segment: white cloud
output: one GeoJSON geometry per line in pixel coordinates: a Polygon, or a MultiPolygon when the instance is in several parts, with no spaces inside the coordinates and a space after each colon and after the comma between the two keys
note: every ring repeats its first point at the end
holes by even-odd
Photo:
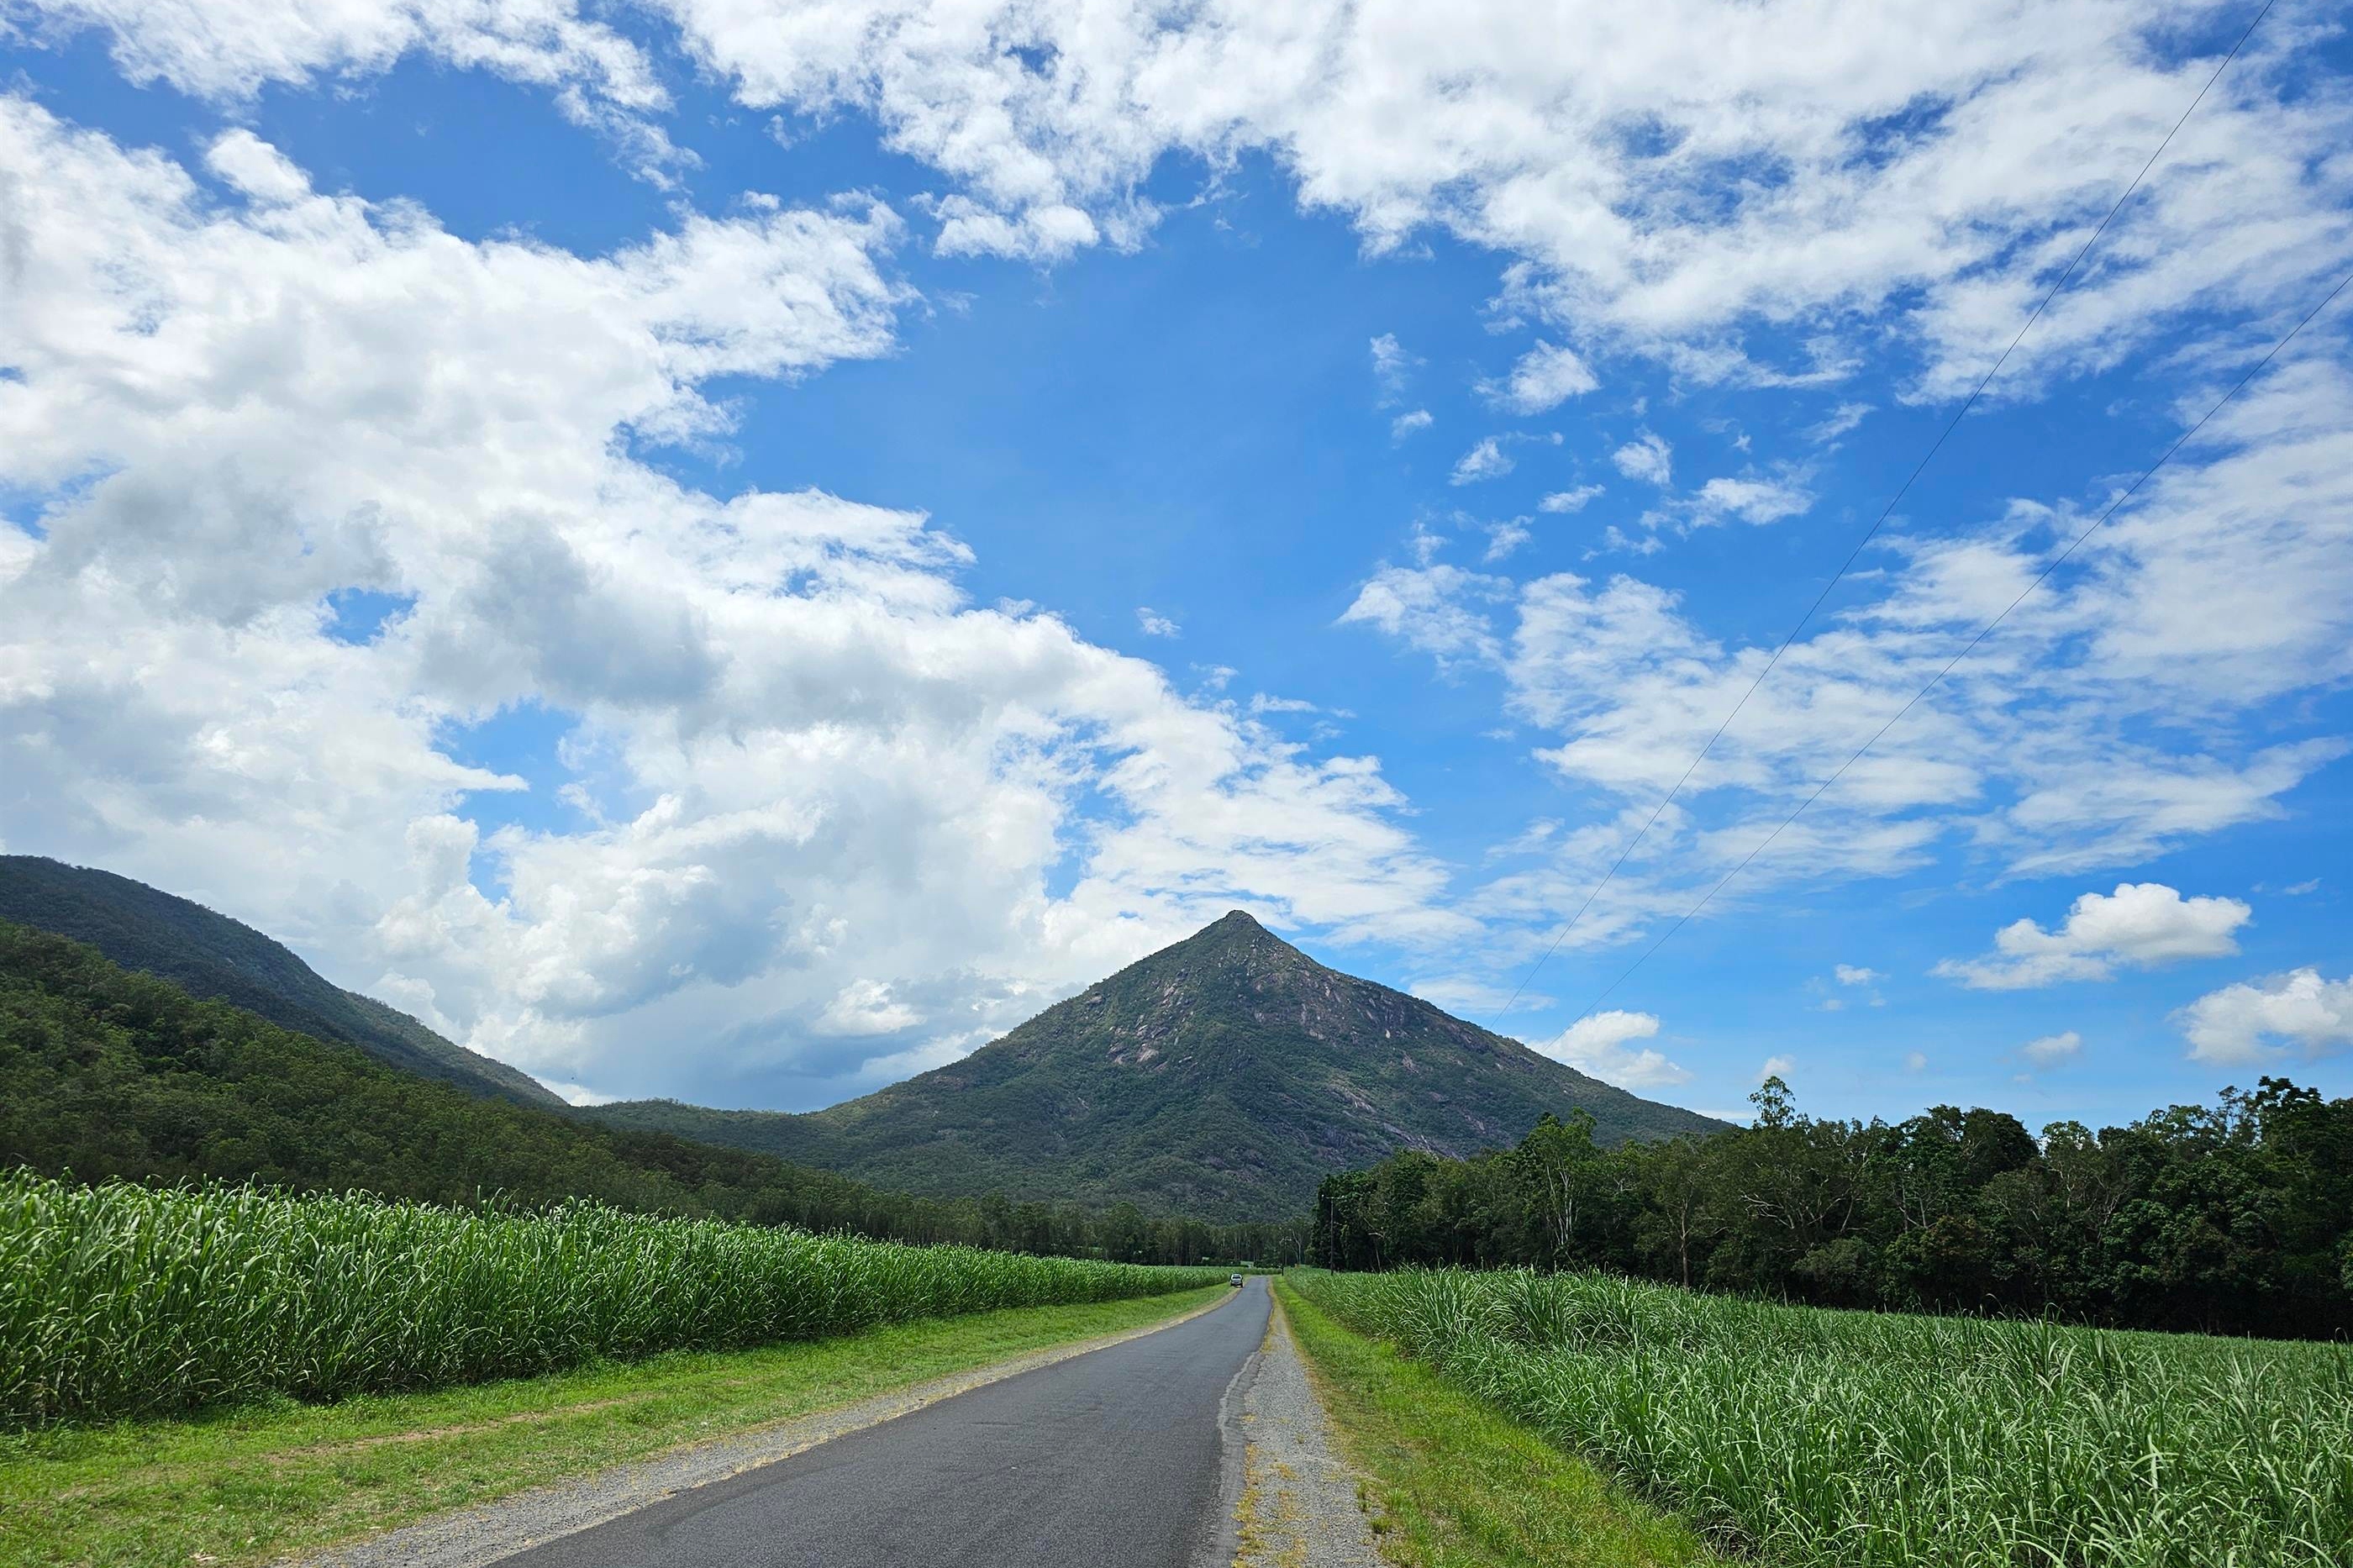
{"type": "MultiPolygon", "coordinates": [[[[1146,186],[1176,159],[1222,168],[1261,152],[1290,172],[1303,207],[1342,215],[1379,252],[1434,228],[1511,258],[1504,289],[1517,314],[1567,324],[1583,340],[1656,352],[1683,377],[1754,384],[1808,384],[1845,374],[1862,347],[1916,346],[1926,389],[1940,396],[1970,384],[2077,237],[2106,209],[2212,68],[2213,58],[2183,58],[2179,10],[2152,0],[2080,0],[2021,18],[2009,0],[1824,0],[1803,12],[1694,0],[1580,0],[1550,9],[1485,0],[1437,8],[1403,0],[1161,5],[994,0],[947,9],[913,0],[662,0],[693,54],[749,108],[820,118],[848,110],[871,115],[893,150],[937,168],[955,194],[939,203],[940,247],[1056,257],[1085,244],[1136,245],[1159,215],[1146,186]],[[1744,347],[1746,321],[1800,328],[1797,365],[1758,364],[1744,347]]],[[[2014,384],[2107,363],[2195,307],[2261,313],[2290,297],[2346,251],[2351,104],[2326,85],[2309,91],[2299,13],[2268,22],[2113,229],[2101,263],[2075,283],[2013,359],[2014,384]]]]}
{"type": "Polygon", "coordinates": [[[1688,1082],[1694,1075],[1653,1048],[1629,1049],[1629,1042],[1656,1037],[1661,1019],[1648,1013],[1610,1010],[1582,1018],[1550,1041],[1531,1043],[1531,1048],[1606,1082],[1629,1089],[1658,1089],[1688,1082]]]}
{"type": "Polygon", "coordinates": [[[1533,537],[1527,518],[1522,517],[1487,526],[1489,543],[1482,559],[1490,564],[1505,559],[1533,537]]]}
{"type": "Polygon", "coordinates": [[[1429,410],[1418,408],[1398,416],[1391,421],[1390,433],[1392,441],[1401,441],[1409,437],[1430,426],[1435,422],[1429,410]]]}
{"type": "Polygon", "coordinates": [[[560,1079],[540,1079],[540,1082],[573,1106],[583,1107],[614,1103],[619,1097],[604,1093],[582,1084],[560,1079]]]}
{"type": "Polygon", "coordinates": [[[1477,607],[1478,601],[1506,598],[1512,590],[1507,580],[1472,573],[1450,565],[1435,564],[1409,568],[1384,566],[1368,580],[1339,619],[1340,624],[1373,626],[1447,664],[1466,660],[1493,660],[1500,651],[1491,621],[1477,607]]]}
{"type": "Polygon", "coordinates": [[[1504,383],[1482,383],[1480,389],[1489,401],[1507,411],[1525,416],[1546,412],[1569,398],[1597,389],[1599,382],[1582,360],[1570,350],[1540,341],[1516,363],[1510,375],[1504,383]]]}
{"type": "Polygon", "coordinates": [[[1928,1059],[1925,1053],[1915,1049],[1906,1053],[1905,1059],[1905,1071],[1915,1074],[1925,1071],[1928,1065],[1928,1059]]]}
{"type": "MultiPolygon", "coordinates": [[[[2244,724],[2247,711],[2353,680],[2353,384],[2337,336],[2286,353],[1923,699],[1922,690],[2089,521],[2072,503],[2023,500],[1946,535],[1889,538],[1883,568],[1855,581],[1852,606],[1808,628],[1745,704],[1770,648],[1727,646],[1702,631],[1672,590],[1630,574],[1422,583],[1398,630],[1475,626],[1479,637],[1449,638],[1449,659],[1486,658],[1504,679],[1506,716],[1564,781],[1647,809],[1677,783],[1737,703],[1741,710],[1622,875],[1644,889],[1688,885],[1683,908],[1844,766],[1845,773],[1769,845],[1710,913],[1738,912],[1779,883],[1894,875],[1951,856],[1999,878],[2044,877],[2134,866],[2179,844],[2283,814],[2282,796],[2348,750],[2302,708],[2275,723],[2244,724]]],[[[1626,842],[1611,836],[1553,869],[1564,921],[1626,842]]]]}
{"type": "Polygon", "coordinates": [[[1757,1071],[1757,1080],[1760,1085],[1767,1079],[1778,1077],[1785,1080],[1796,1068],[1797,1063],[1793,1058],[1777,1054],[1767,1058],[1757,1071]]]}
{"type": "Polygon", "coordinates": [[[2021,1054],[2037,1068],[2047,1068],[2076,1056],[2080,1051],[2082,1041],[2078,1031],[2069,1030],[2031,1040],[2021,1047],[2021,1054]]]}
{"type": "Polygon", "coordinates": [[[1369,349],[1374,376],[1380,392],[1382,405],[1388,405],[1402,396],[1411,373],[1421,362],[1403,349],[1394,333],[1383,333],[1370,340],[1369,349]]]}
{"type": "Polygon", "coordinates": [[[1834,443],[1858,426],[1873,410],[1871,405],[1857,401],[1843,401],[1826,417],[1804,432],[1804,438],[1811,444],[1820,445],[1834,443]]]}
{"type": "Polygon", "coordinates": [[[2314,878],[2284,887],[2280,891],[2286,896],[2305,896],[2317,890],[2321,884],[2321,879],[2314,878]]]}
{"type": "Polygon", "coordinates": [[[2306,967],[2252,983],[2238,983],[2200,996],[2177,1016],[2189,1042],[2192,1059],[2228,1065],[2254,1065],[2278,1060],[2291,1046],[2309,1058],[2328,1054],[2353,1045],[2353,977],[2329,982],[2316,968],[2306,967]]]}
{"type": "Polygon", "coordinates": [[[704,493],[637,455],[667,443],[726,441],[733,416],[701,390],[714,377],[794,377],[890,351],[906,290],[891,274],[895,216],[863,200],[803,210],[756,195],[589,258],[528,238],[461,239],[420,209],[313,194],[298,168],[241,131],[214,144],[226,200],[170,160],[68,127],[24,99],[0,96],[0,180],[10,190],[12,377],[0,381],[0,480],[40,510],[38,533],[0,526],[0,773],[11,781],[10,847],[111,866],[295,939],[338,981],[397,997],[476,1047],[564,1084],[807,1103],[987,1037],[1063,992],[1242,901],[1325,934],[1428,942],[1471,926],[1440,907],[1446,875],[1396,823],[1401,801],[1369,758],[1314,754],[1024,605],[975,606],[956,582],[970,552],[923,518],[812,491],[704,493]],[[519,777],[466,762],[516,720],[564,731],[555,757],[519,777]],[[533,826],[478,827],[470,801],[486,791],[531,793],[533,826]],[[353,589],[395,606],[380,626],[351,633],[335,606],[353,589]]]}
{"type": "Polygon", "coordinates": [[[2251,907],[2238,900],[2212,897],[2183,898],[2175,889],[2155,882],[2119,885],[2112,895],[2086,892],[2076,899],[2064,923],[2057,931],[2046,931],[2031,919],[2021,919],[1996,934],[1996,954],[1975,960],[1940,962],[1932,972],[1976,989],[2007,990],[2036,987],[2065,981],[2111,979],[2118,964],[2151,967],[2188,959],[2227,955],[2239,951],[2232,934],[2252,917],[2251,907]]]}
{"type": "Polygon", "coordinates": [[[1564,491],[1548,493],[1539,500],[1539,510],[1547,513],[1571,513],[1580,511],[1594,499],[1603,492],[1603,487],[1597,485],[1581,485],[1564,491]]]}
{"type": "Polygon", "coordinates": [[[1158,613],[1148,606],[1139,606],[1136,612],[1139,627],[1145,635],[1157,637],[1173,638],[1181,637],[1181,626],[1172,618],[1158,613]]]}
{"type": "MultiPolygon", "coordinates": [[[[1804,512],[1813,503],[1811,492],[1788,478],[1767,479],[1751,476],[1739,478],[1722,477],[1707,480],[1699,490],[1676,504],[1675,514],[1692,527],[1713,526],[1733,520],[1760,526],[1804,512]]],[[[1660,483],[1664,483],[1664,457],[1661,458],[1660,483]]]]}
{"type": "Polygon", "coordinates": [[[1672,447],[1664,438],[1652,432],[1644,432],[1641,437],[1621,446],[1612,455],[1611,461],[1622,475],[1662,487],[1669,485],[1672,476],[1672,447]]]}
{"type": "Polygon", "coordinates": [[[1833,973],[1837,984],[1846,986],[1869,985],[1885,977],[1880,973],[1867,967],[1839,963],[1834,966],[1833,973]]]}
{"type": "Polygon", "coordinates": [[[1503,451],[1498,437],[1489,437],[1482,439],[1458,459],[1450,476],[1450,483],[1460,486],[1501,477],[1511,472],[1514,467],[1514,459],[1503,451]]]}
{"type": "Polygon", "coordinates": [[[240,0],[232,5],[190,0],[20,0],[17,15],[42,19],[33,36],[96,26],[110,35],[115,64],[127,79],[142,87],[162,81],[190,96],[242,103],[271,85],[297,86],[325,77],[350,79],[380,73],[412,52],[549,90],[568,119],[612,136],[640,174],[666,182],[669,171],[694,161],[673,147],[654,119],[671,105],[648,55],[627,37],[568,0],[240,0]]]}

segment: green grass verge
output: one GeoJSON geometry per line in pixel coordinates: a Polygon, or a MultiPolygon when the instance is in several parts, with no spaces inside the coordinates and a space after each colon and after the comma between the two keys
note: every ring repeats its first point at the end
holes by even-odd
{"type": "Polygon", "coordinates": [[[1359,1469],[1384,1555],[1409,1568],[1676,1568],[1720,1562],[1689,1526],[1613,1487],[1589,1465],[1448,1384],[1388,1345],[1343,1327],[1284,1282],[1275,1287],[1346,1458],[1359,1469]]]}
{"type": "Polygon", "coordinates": [[[257,1563],[690,1444],[848,1403],[1060,1343],[1145,1326],[1226,1295],[1224,1286],[1127,1301],[1023,1309],[899,1324],[841,1338],[723,1353],[670,1353],[631,1363],[405,1395],[358,1398],[327,1406],[250,1405],[204,1417],[53,1429],[0,1438],[0,1564],[9,1568],[185,1568],[190,1563],[257,1563]]]}

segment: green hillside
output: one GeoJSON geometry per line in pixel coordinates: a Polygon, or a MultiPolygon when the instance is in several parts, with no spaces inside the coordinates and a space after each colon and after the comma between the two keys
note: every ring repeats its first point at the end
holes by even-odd
{"type": "Polygon", "coordinates": [[[712,1215],[827,1226],[867,1222],[895,1199],[839,1176],[796,1169],[775,1158],[646,1133],[584,1125],[561,1113],[484,1098],[383,1066],[353,1048],[309,1037],[219,1001],[200,1001],[165,982],[122,969],[86,945],[0,921],[0,1170],[18,1165],[90,1181],[249,1180],[296,1190],[365,1190],[390,1197],[462,1203],[491,1192],[529,1205],[584,1195],[642,1212],[712,1215]]]}
{"type": "Polygon", "coordinates": [[[168,980],[194,996],[227,1001],[294,1031],[355,1047],[385,1064],[478,1094],[524,1104],[561,1107],[563,1100],[522,1071],[447,1040],[405,1013],[329,984],[286,947],[251,928],[195,903],[120,876],[36,857],[0,855],[0,918],[88,943],[116,963],[168,980]]]}
{"type": "Polygon", "coordinates": [[[364,1191],[385,1197],[466,1205],[486,1196],[533,1207],[581,1196],[641,1213],[729,1218],[895,1238],[1161,1263],[1244,1257],[1284,1260],[1299,1257],[1304,1228],[1295,1225],[1216,1228],[1187,1218],[1146,1221],[1131,1208],[1093,1215],[1069,1204],[1013,1205],[983,1195],[910,1196],[741,1149],[715,1147],[652,1131],[588,1125],[563,1112],[481,1097],[382,1065],[354,1048],[299,1035],[223,1002],[197,1000],[164,981],[119,967],[90,946],[0,921],[0,1172],[18,1166],[89,1182],[246,1181],[297,1191],[364,1191]]]}
{"type": "Polygon", "coordinates": [[[1515,1142],[1546,1112],[1589,1111],[1605,1143],[1720,1131],[1722,1123],[1614,1089],[1405,994],[1324,967],[1239,911],[1054,1007],[963,1060],[839,1106],[806,1115],[713,1110],[667,1101],[624,1102],[585,1113],[598,1121],[757,1150],[905,1190],[939,1194],[998,1190],[1014,1198],[1070,1198],[1232,1221],[1304,1213],[1324,1175],[1374,1163],[1402,1147],[1456,1156],[1515,1142]]]}

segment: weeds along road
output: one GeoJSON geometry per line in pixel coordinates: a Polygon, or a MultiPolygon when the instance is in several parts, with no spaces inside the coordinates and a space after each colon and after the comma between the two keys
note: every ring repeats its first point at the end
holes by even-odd
{"type": "Polygon", "coordinates": [[[1221,1408],[1229,1385],[1267,1331],[1271,1299],[1265,1279],[1256,1276],[1217,1310],[1158,1332],[1004,1380],[501,1560],[501,1568],[1179,1568],[1230,1559],[1229,1524],[1240,1459],[1221,1438],[1221,1408]]]}

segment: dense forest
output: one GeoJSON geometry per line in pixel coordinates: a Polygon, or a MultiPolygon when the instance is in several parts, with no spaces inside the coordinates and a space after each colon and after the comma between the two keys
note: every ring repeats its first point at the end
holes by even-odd
{"type": "Polygon", "coordinates": [[[1690,1286],[1833,1306],[2043,1315],[2120,1326],[2305,1338],[2353,1336],[2353,1097],[2336,1100],[2267,1077],[2253,1093],[2226,1089],[2217,1107],[2178,1106],[2119,1129],[2055,1122],[2038,1138],[2003,1112],[1940,1107],[1895,1124],[1813,1119],[1799,1112],[1778,1078],[1755,1094],[1755,1125],[1709,1137],[1602,1149],[1582,1120],[1546,1121],[1516,1147],[1456,1161],[1409,1152],[1323,1184],[1310,1247],[1317,1262],[1353,1270],[1418,1265],[1592,1267],[1690,1286]]]}
{"type": "Polygon", "coordinates": [[[1099,1212],[985,1195],[950,1200],[906,1196],[765,1156],[649,1132],[586,1125],[563,1113],[479,1096],[380,1064],[355,1048],[299,1034],[225,1002],[198,1000],[166,982],[124,970],[81,943],[0,921],[0,1170],[18,1166],[93,1182],[111,1177],[153,1184],[221,1178],[300,1191],[353,1191],[438,1203],[537,1206],[576,1195],[645,1213],[721,1217],[921,1242],[948,1242],[1137,1262],[1295,1261],[1303,1240],[1301,1225],[1219,1226],[1145,1216],[1131,1205],[1099,1212]]]}

